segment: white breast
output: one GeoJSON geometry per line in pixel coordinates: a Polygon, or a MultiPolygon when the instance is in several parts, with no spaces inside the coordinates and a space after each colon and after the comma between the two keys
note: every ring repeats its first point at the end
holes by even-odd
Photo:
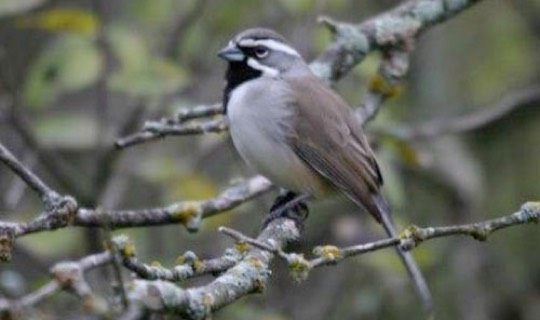
{"type": "Polygon", "coordinates": [[[274,79],[263,77],[243,83],[232,91],[227,108],[227,115],[229,120],[230,130],[234,145],[244,160],[259,173],[265,176],[275,184],[279,186],[292,191],[308,193],[315,195],[320,193],[323,188],[323,183],[319,176],[301,160],[287,144],[286,137],[290,130],[290,126],[294,112],[294,106],[290,98],[290,93],[283,83],[274,79]]]}

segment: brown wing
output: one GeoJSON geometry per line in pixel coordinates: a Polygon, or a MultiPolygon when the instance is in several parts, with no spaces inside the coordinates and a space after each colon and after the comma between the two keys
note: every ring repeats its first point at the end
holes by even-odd
{"type": "MultiPolygon", "coordinates": [[[[295,136],[290,137],[293,147],[298,155],[314,169],[324,176],[356,203],[365,207],[385,229],[389,237],[395,237],[396,233],[391,217],[390,209],[379,190],[383,181],[373,153],[359,124],[351,110],[341,98],[317,79],[304,79],[307,81],[293,81],[292,87],[296,92],[299,113],[296,119],[297,123],[295,136]]],[[[409,252],[405,252],[396,246],[397,251],[412,278],[426,310],[432,310],[432,301],[430,291],[420,270],[409,252]]]]}
{"type": "Polygon", "coordinates": [[[381,222],[381,213],[376,201],[379,196],[379,189],[383,181],[376,160],[360,125],[349,107],[336,93],[314,77],[308,77],[299,81],[291,81],[291,85],[297,96],[298,114],[295,133],[291,138],[291,143],[296,153],[315,170],[325,177],[336,187],[344,193],[357,204],[362,205],[374,216],[377,221],[381,222]]]}

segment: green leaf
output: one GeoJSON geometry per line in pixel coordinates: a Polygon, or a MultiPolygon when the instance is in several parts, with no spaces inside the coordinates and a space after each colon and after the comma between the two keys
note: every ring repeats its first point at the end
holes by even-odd
{"type": "Polygon", "coordinates": [[[42,144],[47,147],[58,148],[83,149],[94,145],[97,134],[97,129],[92,117],[78,112],[63,112],[60,114],[51,114],[46,117],[41,117],[33,125],[34,129],[42,144]]]}
{"type": "Polygon", "coordinates": [[[153,97],[174,92],[178,90],[186,84],[187,77],[182,69],[169,60],[157,57],[153,57],[150,53],[147,45],[142,38],[130,30],[120,27],[111,28],[110,41],[114,53],[120,62],[120,68],[114,72],[109,80],[109,85],[110,89],[135,96],[144,97],[153,97]]]}
{"type": "Polygon", "coordinates": [[[25,28],[33,28],[55,32],[64,31],[87,35],[91,35],[95,34],[98,27],[99,22],[95,15],[91,11],[74,8],[64,8],[60,7],[21,17],[17,22],[17,26],[25,28]]]}
{"type": "Polygon", "coordinates": [[[123,26],[110,26],[107,36],[113,53],[121,64],[121,68],[126,69],[135,69],[146,63],[150,58],[149,52],[143,38],[138,34],[123,26]]]}
{"type": "Polygon", "coordinates": [[[133,69],[124,69],[117,72],[112,75],[109,82],[110,89],[133,95],[133,96],[152,97],[159,96],[165,94],[172,93],[180,89],[186,82],[186,77],[183,71],[175,65],[165,60],[152,60],[137,68],[133,69]]]}
{"type": "Polygon", "coordinates": [[[24,85],[23,96],[27,106],[36,108],[45,106],[53,103],[60,94],[85,88],[93,84],[97,80],[102,69],[102,59],[96,48],[92,39],[78,35],[65,35],[58,38],[47,46],[37,60],[31,67],[27,78],[24,85]]]}

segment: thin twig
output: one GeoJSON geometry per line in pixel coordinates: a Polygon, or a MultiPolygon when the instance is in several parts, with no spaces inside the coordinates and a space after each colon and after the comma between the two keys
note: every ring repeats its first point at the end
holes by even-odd
{"type": "Polygon", "coordinates": [[[83,277],[86,272],[109,263],[111,261],[112,255],[108,252],[104,252],[84,257],[78,261],[64,262],[60,262],[54,265],[51,270],[54,279],[48,282],[36,290],[16,300],[0,299],[0,311],[5,312],[13,312],[25,308],[32,307],[61,290],[72,292],[84,299],[86,303],[101,308],[101,305],[105,300],[95,301],[99,298],[92,293],[90,288],[83,277]]]}
{"type": "Polygon", "coordinates": [[[488,237],[491,233],[501,229],[528,223],[538,223],[540,220],[540,202],[527,202],[521,207],[519,211],[509,215],[494,219],[470,224],[422,228],[415,226],[411,226],[407,228],[401,233],[399,237],[384,239],[364,244],[341,248],[330,245],[316,247],[313,251],[318,257],[311,260],[303,259],[303,256],[297,253],[285,253],[279,248],[249,237],[238,231],[223,227],[218,230],[226,235],[231,237],[237,241],[244,242],[255,247],[278,255],[283,258],[291,264],[291,262],[296,264],[301,263],[305,264],[303,271],[326,265],[333,265],[346,258],[355,256],[399,245],[406,250],[410,250],[416,247],[423,242],[431,239],[456,235],[465,235],[470,236],[479,241],[486,241],[488,237]],[[298,261],[298,257],[302,257],[302,261],[298,261]]]}
{"type": "Polygon", "coordinates": [[[508,93],[496,102],[487,106],[474,109],[477,110],[465,115],[453,118],[436,119],[417,124],[407,127],[394,127],[390,130],[377,132],[383,134],[387,133],[398,137],[402,139],[427,139],[440,136],[446,134],[452,134],[465,132],[481,128],[500,119],[521,107],[533,104],[540,101],[540,84],[536,84],[508,93]]]}
{"type": "MultiPolygon", "coordinates": [[[[360,107],[356,109],[356,114],[361,123],[365,123],[374,117],[384,102],[389,98],[400,92],[399,84],[407,73],[409,64],[409,55],[416,39],[431,26],[443,22],[482,0],[469,0],[461,1],[451,0],[451,4],[447,4],[447,0],[419,0],[406,2],[401,5],[378,16],[356,25],[336,21],[328,17],[322,17],[318,20],[332,32],[334,39],[317,59],[311,62],[310,66],[315,74],[328,83],[332,83],[340,79],[359,63],[370,53],[377,50],[382,53],[382,57],[377,74],[371,81],[368,91],[363,97],[360,107]]],[[[218,120],[212,120],[195,124],[193,128],[189,125],[181,126],[175,126],[176,122],[166,124],[160,123],[150,123],[150,128],[146,127],[142,130],[127,137],[117,140],[116,144],[117,148],[125,148],[142,143],[164,138],[169,135],[203,134],[209,132],[221,132],[227,130],[226,125],[218,120]]]]}
{"type": "Polygon", "coordinates": [[[178,109],[174,118],[169,124],[179,124],[184,122],[188,120],[191,120],[199,118],[204,118],[223,114],[223,107],[221,103],[217,103],[209,105],[200,105],[193,107],[185,107],[178,109]]]}
{"type": "Polygon", "coordinates": [[[184,224],[189,231],[197,231],[203,219],[219,214],[236,207],[272,189],[272,184],[265,178],[261,176],[256,176],[226,189],[214,198],[197,201],[186,201],[174,203],[169,206],[149,209],[133,210],[112,210],[84,208],[78,208],[75,199],[65,196],[55,210],[49,213],[45,212],[29,222],[0,222],[0,236],[6,236],[12,239],[33,233],[61,228],[71,225],[85,227],[103,227],[108,226],[112,229],[136,227],[146,227],[154,225],[179,224],[184,224]]]}
{"type": "Polygon", "coordinates": [[[143,131],[131,135],[117,140],[115,144],[117,148],[123,149],[131,146],[150,141],[161,139],[167,136],[181,136],[208,133],[220,133],[227,130],[229,128],[223,118],[216,119],[201,121],[195,121],[183,124],[173,125],[160,122],[147,122],[143,131]]]}
{"type": "Polygon", "coordinates": [[[185,225],[189,231],[197,231],[200,226],[201,220],[229,210],[254,198],[272,189],[272,184],[265,178],[261,176],[256,176],[228,188],[214,198],[197,201],[185,201],[174,203],[166,207],[138,210],[131,210],[111,211],[103,210],[103,214],[98,214],[92,209],[80,209],[74,219],[74,225],[87,227],[91,226],[96,227],[103,226],[105,217],[102,215],[108,215],[108,220],[112,229],[121,228],[171,224],[179,223],[185,225]]]}
{"type": "Polygon", "coordinates": [[[329,82],[334,82],[340,79],[367,56],[371,52],[378,50],[384,50],[401,46],[420,36],[425,31],[437,24],[442,23],[472,6],[482,0],[417,0],[415,1],[407,1],[396,7],[359,24],[354,24],[338,22],[328,17],[319,17],[319,22],[323,24],[332,32],[334,40],[310,65],[313,71],[323,79],[329,82]]]}
{"type": "Polygon", "coordinates": [[[17,175],[33,190],[39,195],[48,210],[52,209],[56,204],[60,197],[54,190],[47,185],[36,175],[19,161],[0,141],[0,161],[4,163],[7,166],[17,175]]]}
{"type": "MultiPolygon", "coordinates": [[[[249,243],[252,247],[238,264],[221,275],[209,284],[199,287],[184,289],[166,281],[135,280],[130,296],[143,307],[151,311],[165,311],[180,314],[190,319],[203,319],[214,311],[219,309],[246,295],[261,290],[267,281],[270,274],[269,264],[274,255],[280,252],[288,241],[294,240],[299,234],[298,224],[289,219],[278,219],[271,222],[255,240],[237,231],[222,228],[221,231],[232,237],[243,245],[249,243]]],[[[294,277],[299,280],[306,278],[312,268],[336,263],[346,258],[377,250],[399,245],[409,249],[416,247],[421,242],[440,237],[455,235],[468,235],[480,240],[485,240],[489,233],[508,227],[533,222],[538,222],[540,218],[540,202],[530,202],[522,206],[520,211],[508,216],[472,224],[430,228],[408,227],[399,238],[386,239],[366,244],[344,248],[339,248],[332,246],[319,247],[316,251],[317,257],[312,260],[307,260],[301,254],[291,253],[283,253],[294,277]]]]}
{"type": "Polygon", "coordinates": [[[79,172],[74,166],[58,153],[53,152],[42,145],[22,111],[26,108],[20,104],[20,98],[17,91],[12,91],[13,98],[10,100],[9,109],[9,124],[22,139],[29,149],[36,153],[38,157],[40,165],[66,190],[70,190],[71,193],[78,196],[83,193],[83,189],[78,182],[82,177],[79,172]]]}
{"type": "MultiPolygon", "coordinates": [[[[262,291],[271,274],[269,265],[274,256],[267,251],[252,247],[247,252],[241,261],[208,284],[200,287],[185,289],[179,287],[167,281],[156,280],[152,281],[144,280],[135,280],[129,295],[136,303],[147,310],[160,312],[166,310],[173,313],[179,314],[189,319],[206,319],[212,312],[222,308],[249,294],[262,291]]],[[[293,220],[280,218],[270,222],[257,238],[260,243],[270,242],[281,248],[288,242],[297,239],[299,235],[299,230],[297,225],[293,220]]]]}
{"type": "Polygon", "coordinates": [[[244,256],[246,249],[240,246],[226,250],[224,255],[220,257],[205,260],[199,259],[195,253],[188,251],[176,260],[179,264],[171,268],[166,268],[160,265],[148,265],[143,263],[138,260],[135,254],[135,248],[132,242],[126,236],[118,236],[113,239],[113,243],[122,258],[122,262],[125,267],[135,273],[140,278],[151,280],[164,280],[176,282],[183,281],[187,279],[201,276],[211,274],[221,273],[235,266],[244,256]]]}
{"type": "MultiPolygon", "coordinates": [[[[305,278],[311,269],[322,266],[335,264],[347,258],[382,249],[399,245],[407,249],[413,249],[421,243],[431,239],[455,235],[467,235],[484,242],[491,233],[509,227],[529,223],[538,223],[540,219],[540,202],[528,202],[517,212],[507,216],[470,224],[425,228],[409,227],[397,238],[384,239],[365,244],[341,248],[330,246],[319,247],[314,250],[317,257],[311,260],[304,259],[302,255],[294,253],[286,253],[282,251],[286,242],[296,239],[299,234],[298,224],[288,219],[277,219],[271,222],[255,240],[232,229],[221,228],[222,232],[241,242],[231,260],[234,266],[230,267],[229,262],[221,267],[211,267],[213,259],[201,261],[191,252],[184,254],[182,263],[173,270],[145,265],[135,262],[136,267],[129,267],[146,278],[155,279],[182,280],[187,277],[204,274],[213,271],[225,271],[215,280],[205,286],[187,289],[182,289],[162,280],[136,280],[130,290],[129,297],[132,303],[126,313],[134,312],[131,307],[138,309],[138,314],[144,310],[176,312],[185,315],[190,319],[203,318],[194,315],[205,315],[235,301],[248,294],[261,290],[270,275],[269,264],[274,254],[281,256],[288,262],[293,273],[303,273],[298,279],[305,278]],[[252,249],[246,248],[244,244],[252,245],[252,249]]],[[[18,300],[0,300],[0,310],[7,311],[33,306],[62,289],[73,292],[86,300],[98,298],[90,290],[83,278],[84,273],[99,266],[110,263],[113,254],[105,252],[86,257],[76,262],[65,262],[56,264],[52,269],[55,279],[18,300]]],[[[136,262],[134,247],[125,237],[116,237],[113,242],[124,259],[136,262]]],[[[99,303],[94,302],[94,306],[99,307],[99,303]]]]}

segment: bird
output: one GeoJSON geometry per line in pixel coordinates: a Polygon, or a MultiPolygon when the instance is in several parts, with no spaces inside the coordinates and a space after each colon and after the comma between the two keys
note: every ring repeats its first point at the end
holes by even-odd
{"type": "MultiPolygon", "coordinates": [[[[376,159],[361,125],[352,108],[331,88],[313,73],[306,62],[299,53],[282,35],[271,29],[257,27],[244,30],[232,38],[217,54],[228,63],[225,78],[226,83],[223,95],[223,106],[234,147],[246,163],[277,186],[306,198],[320,199],[341,193],[371,214],[375,220],[383,226],[388,236],[397,237],[389,206],[382,193],[383,178],[376,159]]],[[[410,253],[396,246],[397,251],[411,277],[425,309],[429,312],[432,308],[432,298],[425,279],[410,253]]]]}

